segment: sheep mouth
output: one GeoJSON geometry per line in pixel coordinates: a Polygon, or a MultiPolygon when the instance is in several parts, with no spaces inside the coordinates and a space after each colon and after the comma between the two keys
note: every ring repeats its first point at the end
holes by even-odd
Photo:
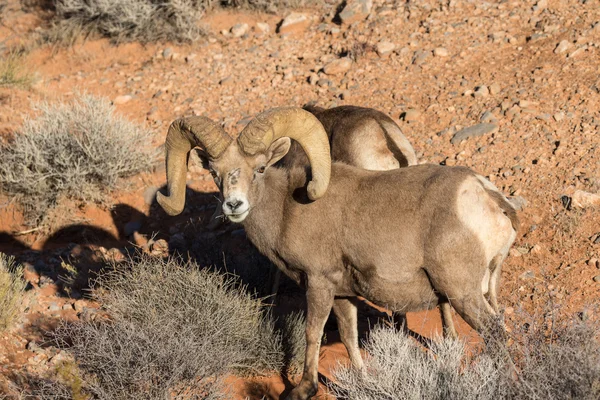
{"type": "Polygon", "coordinates": [[[236,223],[240,223],[246,218],[249,213],[249,210],[244,211],[244,212],[236,214],[226,214],[227,218],[232,222],[236,223]]]}

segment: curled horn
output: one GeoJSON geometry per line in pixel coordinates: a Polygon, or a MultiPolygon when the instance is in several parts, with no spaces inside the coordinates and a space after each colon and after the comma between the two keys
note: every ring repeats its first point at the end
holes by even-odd
{"type": "Polygon", "coordinates": [[[284,107],[271,109],[258,115],[246,126],[237,139],[239,148],[247,155],[254,155],[260,152],[266,152],[272,142],[281,137],[288,137],[297,141],[303,148],[310,162],[312,174],[312,179],[309,183],[307,189],[308,196],[312,201],[324,196],[329,183],[331,171],[331,161],[329,141],[323,126],[315,116],[309,112],[297,107],[284,107]]]}
{"type": "Polygon", "coordinates": [[[168,197],[159,192],[157,194],[157,201],[168,215],[177,215],[182,212],[185,204],[185,199],[187,164],[188,156],[191,149],[197,146],[203,148],[210,158],[214,159],[220,157],[232,141],[223,128],[210,119],[198,116],[177,119],[170,125],[165,142],[168,197]]]}

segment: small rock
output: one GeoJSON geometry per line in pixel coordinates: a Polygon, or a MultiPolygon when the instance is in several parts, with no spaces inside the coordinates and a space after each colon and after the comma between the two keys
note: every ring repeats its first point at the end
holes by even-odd
{"type": "Polygon", "coordinates": [[[173,49],[170,47],[168,47],[164,49],[162,53],[162,57],[166,59],[170,57],[173,53],[173,49]]]}
{"type": "Polygon", "coordinates": [[[534,109],[537,107],[538,103],[533,101],[525,100],[520,100],[518,106],[524,109],[534,109]]]}
{"type": "Polygon", "coordinates": [[[152,244],[151,249],[151,253],[155,255],[164,255],[168,254],[169,249],[169,245],[166,240],[162,239],[159,239],[152,244]]]}
{"type": "Polygon", "coordinates": [[[533,254],[537,254],[541,253],[542,249],[542,247],[540,245],[536,244],[531,248],[530,253],[533,254]]]}
{"type": "Polygon", "coordinates": [[[304,31],[307,29],[311,22],[308,17],[304,14],[293,12],[284,18],[278,30],[280,34],[292,33],[296,33],[304,31]]]}
{"type": "Polygon", "coordinates": [[[504,309],[504,314],[507,315],[512,315],[514,312],[514,308],[509,306],[504,309]]]}
{"type": "Polygon", "coordinates": [[[490,94],[495,95],[500,94],[498,93],[502,90],[501,89],[500,85],[496,83],[492,83],[489,87],[489,90],[490,94]]]}
{"type": "Polygon", "coordinates": [[[147,188],[146,188],[143,194],[144,201],[146,205],[152,205],[154,202],[156,195],[157,191],[158,193],[159,188],[155,186],[151,186],[147,188]]]}
{"type": "Polygon", "coordinates": [[[408,122],[415,121],[419,119],[421,115],[421,111],[414,109],[409,109],[402,115],[403,120],[408,122]]]}
{"type": "Polygon", "coordinates": [[[593,277],[593,281],[598,283],[599,281],[600,283],[600,275],[597,275],[593,277]]]}
{"type": "Polygon", "coordinates": [[[565,117],[564,111],[563,113],[562,111],[554,114],[553,117],[554,118],[556,122],[558,122],[562,121],[565,117]]]}
{"type": "Polygon", "coordinates": [[[130,95],[121,95],[114,98],[113,103],[113,104],[118,105],[124,104],[130,101],[133,97],[130,95]]]}
{"type": "Polygon", "coordinates": [[[73,305],[74,308],[78,313],[83,311],[86,306],[86,302],[83,300],[76,300],[73,305]]]}
{"type": "Polygon", "coordinates": [[[366,19],[370,13],[373,5],[373,0],[348,0],[342,11],[339,13],[339,17],[342,23],[347,24],[351,24],[358,21],[366,19]]]}
{"type": "Polygon", "coordinates": [[[507,118],[511,118],[521,113],[521,108],[517,105],[516,104],[506,110],[505,115],[507,118]]]}
{"type": "Polygon", "coordinates": [[[379,56],[383,56],[388,55],[392,52],[393,52],[395,48],[395,44],[388,41],[382,41],[376,44],[376,50],[379,56]]]}
{"type": "Polygon", "coordinates": [[[413,57],[412,62],[415,65],[421,65],[431,56],[431,52],[429,51],[423,50],[419,50],[415,52],[413,57]]]}
{"type": "Polygon", "coordinates": [[[230,31],[231,33],[234,38],[238,38],[242,36],[247,33],[249,27],[247,23],[238,23],[231,27],[230,31]]]}
{"type": "Polygon", "coordinates": [[[554,51],[555,54],[560,54],[566,52],[572,45],[569,41],[565,40],[562,40],[556,47],[554,51]]]}
{"type": "Polygon", "coordinates": [[[452,144],[457,144],[464,140],[468,138],[480,136],[490,133],[496,132],[498,129],[498,125],[490,123],[482,123],[469,127],[464,128],[456,132],[452,138],[451,141],[452,144]]]}
{"type": "Polygon", "coordinates": [[[63,305],[62,310],[66,310],[65,311],[69,310],[73,310],[73,308],[72,304],[68,303],[67,303],[63,305]]]}
{"type": "Polygon", "coordinates": [[[267,33],[270,32],[270,28],[269,24],[265,23],[258,22],[256,25],[258,30],[263,33],[267,33]]]}
{"type": "Polygon", "coordinates": [[[60,311],[61,310],[61,306],[57,303],[55,302],[51,302],[48,307],[48,310],[52,312],[60,311]]]}
{"type": "Polygon", "coordinates": [[[521,196],[513,196],[515,197],[508,198],[509,203],[518,211],[522,210],[526,207],[528,203],[526,199],[521,196]]]}
{"type": "Polygon", "coordinates": [[[482,97],[487,97],[489,94],[489,90],[487,86],[486,85],[482,85],[478,87],[477,87],[473,94],[475,98],[482,97]]]}
{"type": "Polygon", "coordinates": [[[443,47],[438,47],[433,50],[433,52],[434,56],[439,57],[448,57],[449,53],[447,49],[443,47]]]}
{"type": "Polygon", "coordinates": [[[600,206],[600,194],[596,194],[587,192],[580,190],[576,190],[571,199],[571,206],[578,208],[584,208],[600,206]]]}
{"type": "Polygon", "coordinates": [[[485,111],[480,118],[480,121],[486,123],[492,123],[497,121],[497,119],[493,112],[489,111],[485,111]]]}
{"type": "Polygon", "coordinates": [[[345,73],[351,68],[352,64],[351,58],[346,57],[345,57],[332,61],[325,66],[323,70],[328,75],[336,75],[345,73]]]}
{"type": "Polygon", "coordinates": [[[535,278],[535,273],[532,271],[527,271],[523,273],[518,277],[523,280],[527,280],[535,278]]]}

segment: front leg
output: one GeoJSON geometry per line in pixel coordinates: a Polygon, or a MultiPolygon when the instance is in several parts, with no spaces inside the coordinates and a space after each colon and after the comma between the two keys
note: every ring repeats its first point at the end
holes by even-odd
{"type": "Polygon", "coordinates": [[[302,378],[298,386],[292,390],[286,399],[289,400],[305,400],[310,398],[317,393],[318,385],[318,369],[319,351],[324,327],[332,307],[334,299],[334,287],[324,276],[316,276],[307,278],[307,305],[306,328],[306,344],[305,363],[302,378]]]}

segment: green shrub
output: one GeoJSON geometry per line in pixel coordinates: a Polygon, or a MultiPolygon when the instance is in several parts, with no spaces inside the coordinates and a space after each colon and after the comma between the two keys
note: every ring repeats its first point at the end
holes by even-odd
{"type": "MultiPolygon", "coordinates": [[[[33,79],[31,74],[27,68],[23,65],[23,51],[13,49],[5,52],[6,53],[0,55],[0,87],[17,87],[28,88],[31,84],[33,79]]],[[[0,12],[2,7],[0,4],[0,12]]]]}
{"type": "Polygon", "coordinates": [[[151,132],[116,115],[113,107],[108,100],[84,94],[67,104],[63,103],[53,105],[42,103],[34,107],[41,113],[38,117],[26,120],[21,133],[16,134],[12,142],[0,144],[0,188],[10,195],[17,197],[29,222],[39,223],[62,196],[83,201],[102,202],[109,191],[117,188],[120,179],[151,168],[157,160],[157,151],[151,147],[151,132]]]}

